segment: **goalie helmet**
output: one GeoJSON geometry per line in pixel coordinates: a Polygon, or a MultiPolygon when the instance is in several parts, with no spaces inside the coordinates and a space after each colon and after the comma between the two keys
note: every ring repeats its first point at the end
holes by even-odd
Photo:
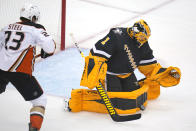
{"type": "Polygon", "coordinates": [[[134,25],[130,28],[128,32],[131,38],[136,39],[138,41],[139,45],[140,48],[144,43],[145,43],[147,42],[151,34],[151,32],[150,28],[147,23],[143,20],[142,19],[134,23],[134,25]]]}
{"type": "Polygon", "coordinates": [[[20,12],[20,17],[23,17],[31,21],[33,20],[33,18],[34,16],[36,20],[35,21],[35,22],[39,21],[40,17],[40,12],[37,6],[30,4],[25,4],[22,8],[20,12]]]}

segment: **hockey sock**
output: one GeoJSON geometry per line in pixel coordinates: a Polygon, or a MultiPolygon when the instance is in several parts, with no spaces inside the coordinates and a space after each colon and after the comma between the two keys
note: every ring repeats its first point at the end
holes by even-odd
{"type": "Polygon", "coordinates": [[[37,107],[33,107],[30,111],[30,122],[32,127],[38,129],[38,131],[41,127],[43,120],[44,116],[45,108],[36,106],[37,107]]]}

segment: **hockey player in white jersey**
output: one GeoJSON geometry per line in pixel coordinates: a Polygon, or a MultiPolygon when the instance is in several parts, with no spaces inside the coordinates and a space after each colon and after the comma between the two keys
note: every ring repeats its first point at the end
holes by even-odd
{"type": "Polygon", "coordinates": [[[41,58],[45,58],[53,54],[55,50],[55,43],[49,34],[48,35],[45,29],[42,25],[36,23],[39,20],[40,14],[38,7],[31,4],[26,4],[21,10],[20,14],[20,18],[21,22],[13,23],[15,24],[10,24],[2,29],[0,32],[0,93],[5,92],[6,86],[9,82],[13,84],[26,101],[30,101],[32,103],[32,107],[30,111],[29,131],[39,131],[41,127],[44,115],[47,100],[46,96],[35,77],[32,75],[34,62],[35,62],[35,46],[38,45],[42,47],[41,58]]]}

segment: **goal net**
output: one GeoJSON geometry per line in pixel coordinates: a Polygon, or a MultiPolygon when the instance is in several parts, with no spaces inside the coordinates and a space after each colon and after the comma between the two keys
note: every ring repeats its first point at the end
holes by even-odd
{"type": "MultiPolygon", "coordinates": [[[[1,20],[0,25],[0,29],[7,25],[11,23],[18,22],[19,20],[20,15],[20,11],[24,4],[27,3],[31,3],[37,6],[39,6],[38,7],[40,11],[40,20],[38,23],[42,24],[46,29],[49,35],[50,34],[52,36],[55,41],[57,45],[56,53],[57,52],[61,51],[59,50],[64,50],[65,46],[65,12],[66,0],[0,0],[0,18],[1,20]],[[62,5],[63,3],[63,7],[62,5]],[[63,14],[62,12],[63,10],[63,14]]],[[[40,52],[40,48],[38,47],[36,51],[37,56],[40,52]]]]}

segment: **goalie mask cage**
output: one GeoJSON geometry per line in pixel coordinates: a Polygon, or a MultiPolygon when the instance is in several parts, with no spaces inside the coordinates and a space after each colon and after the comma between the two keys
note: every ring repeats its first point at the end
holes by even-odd
{"type": "MultiPolygon", "coordinates": [[[[65,48],[65,35],[66,11],[66,0],[0,0],[0,18],[1,20],[0,25],[0,29],[1,29],[5,26],[12,23],[19,22],[20,20],[20,11],[24,4],[27,3],[31,3],[37,6],[39,6],[38,7],[40,11],[40,19],[38,22],[38,23],[43,25],[46,29],[46,30],[53,38],[56,43],[56,46],[57,48],[55,52],[66,49],[65,48]]],[[[40,52],[40,47],[38,47],[36,51],[37,56],[40,52]]]]}

